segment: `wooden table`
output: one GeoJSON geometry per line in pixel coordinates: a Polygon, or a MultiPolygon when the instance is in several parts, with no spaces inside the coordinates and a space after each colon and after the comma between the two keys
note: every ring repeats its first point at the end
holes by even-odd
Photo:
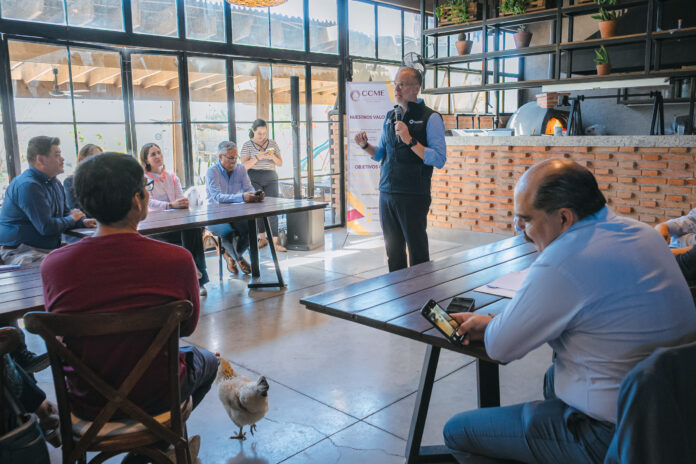
{"type": "Polygon", "coordinates": [[[485,313],[500,312],[510,300],[496,296],[473,291],[473,289],[486,284],[503,275],[529,267],[536,257],[536,251],[533,245],[525,242],[521,235],[462,252],[439,261],[431,261],[300,300],[308,309],[355,322],[426,343],[427,347],[420,382],[416,404],[413,414],[406,451],[407,463],[430,462],[455,462],[444,446],[420,447],[440,352],[442,348],[477,357],[478,407],[500,406],[500,397],[498,364],[488,358],[482,343],[475,343],[470,346],[456,346],[443,337],[419,312],[428,299],[435,299],[445,309],[455,295],[476,298],[476,309],[485,313]]]}
{"type": "MultiPolygon", "coordinates": [[[[206,205],[202,207],[193,209],[176,209],[160,211],[151,211],[145,220],[139,223],[138,230],[144,235],[149,235],[177,231],[197,227],[247,220],[249,226],[251,277],[248,288],[281,287],[285,286],[280,269],[274,244],[270,233],[269,216],[292,213],[324,208],[328,203],[310,201],[267,197],[262,202],[254,203],[231,203],[206,205]],[[265,224],[267,237],[276,272],[277,281],[273,282],[260,282],[260,269],[258,251],[256,219],[262,218],[265,224]]],[[[72,229],[72,235],[84,236],[94,234],[92,229],[72,229]]],[[[222,261],[220,261],[220,275],[222,279],[222,261]]]]}
{"type": "Polygon", "coordinates": [[[22,317],[25,313],[35,310],[43,310],[43,306],[44,302],[42,284],[40,276],[40,263],[34,263],[15,269],[0,271],[0,326],[14,325],[16,320],[22,317]]]}

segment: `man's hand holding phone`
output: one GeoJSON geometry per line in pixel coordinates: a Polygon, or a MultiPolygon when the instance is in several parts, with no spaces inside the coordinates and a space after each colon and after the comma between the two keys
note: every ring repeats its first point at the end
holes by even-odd
{"type": "Polygon", "coordinates": [[[243,195],[244,202],[258,202],[262,201],[265,197],[265,193],[264,191],[259,189],[260,190],[258,190],[254,192],[245,192],[243,195]]]}
{"type": "Polygon", "coordinates": [[[465,313],[454,313],[449,315],[459,323],[459,327],[457,333],[464,336],[462,343],[464,345],[468,345],[472,341],[481,341],[484,339],[485,329],[493,317],[467,312],[465,313]]]}

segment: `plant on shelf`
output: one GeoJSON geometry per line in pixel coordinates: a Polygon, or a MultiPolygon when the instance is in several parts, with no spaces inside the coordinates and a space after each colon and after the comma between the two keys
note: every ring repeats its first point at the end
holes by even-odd
{"type": "Polygon", "coordinates": [[[503,0],[500,5],[499,12],[508,14],[517,15],[525,14],[530,5],[530,0],[503,0]]]}
{"type": "Polygon", "coordinates": [[[595,54],[595,58],[594,59],[596,64],[597,74],[601,76],[610,74],[611,70],[611,65],[609,56],[606,49],[603,45],[599,48],[594,50],[595,54]]]}
{"type": "Polygon", "coordinates": [[[457,51],[460,56],[468,55],[471,51],[473,43],[469,38],[467,33],[459,33],[455,44],[457,51]]]}
{"type": "Polygon", "coordinates": [[[599,20],[599,27],[601,38],[615,37],[618,23],[617,18],[617,14],[615,10],[608,10],[604,7],[616,5],[616,0],[594,0],[597,5],[599,5],[599,10],[598,14],[592,15],[593,19],[599,20]]]}
{"type": "MultiPolygon", "coordinates": [[[[504,0],[500,3],[499,10],[500,13],[516,15],[525,14],[530,6],[530,0],[504,0]]],[[[528,25],[522,25],[518,27],[517,32],[513,36],[516,48],[527,48],[531,42],[532,34],[528,29],[528,25]]]]}
{"type": "Polygon", "coordinates": [[[449,0],[448,2],[438,6],[436,9],[435,13],[438,19],[438,25],[455,24],[469,24],[469,19],[468,4],[471,3],[467,0],[449,0]]]}
{"type": "Polygon", "coordinates": [[[514,43],[517,49],[524,48],[528,47],[531,41],[532,37],[532,33],[528,29],[528,25],[524,24],[517,27],[517,32],[513,34],[514,43]]]}

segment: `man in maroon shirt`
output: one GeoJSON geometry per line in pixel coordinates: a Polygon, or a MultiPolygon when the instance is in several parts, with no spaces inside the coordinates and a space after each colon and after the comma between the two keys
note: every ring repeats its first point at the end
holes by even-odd
{"type": "MultiPolygon", "coordinates": [[[[196,327],[200,310],[196,268],[189,252],[183,248],[141,236],[137,231],[137,224],[147,216],[149,195],[142,167],[134,158],[123,154],[107,153],[89,158],[81,163],[75,176],[74,187],[78,200],[87,214],[97,220],[97,229],[94,236],[55,250],[46,257],[41,268],[46,311],[67,314],[114,312],[128,312],[164,304],[177,300],[190,300],[195,310],[190,318],[181,324],[181,336],[190,335],[196,327]]],[[[64,340],[67,344],[88,365],[113,385],[119,385],[131,371],[154,338],[155,332],[136,332],[127,336],[106,336],[64,340]]],[[[179,372],[182,398],[192,396],[194,408],[209,390],[217,371],[218,361],[212,353],[192,347],[185,347],[180,350],[179,372]]],[[[166,359],[163,352],[136,385],[128,397],[152,414],[168,410],[166,359]]],[[[68,371],[66,377],[74,414],[87,419],[93,419],[106,400],[83,380],[68,371]]]]}

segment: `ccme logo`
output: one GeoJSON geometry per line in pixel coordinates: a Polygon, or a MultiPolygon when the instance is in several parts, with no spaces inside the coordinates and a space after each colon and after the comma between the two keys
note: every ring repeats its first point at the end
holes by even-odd
{"type": "Polygon", "coordinates": [[[357,90],[353,90],[350,94],[351,100],[357,102],[361,97],[384,97],[384,90],[365,90],[361,91],[357,90]]]}

